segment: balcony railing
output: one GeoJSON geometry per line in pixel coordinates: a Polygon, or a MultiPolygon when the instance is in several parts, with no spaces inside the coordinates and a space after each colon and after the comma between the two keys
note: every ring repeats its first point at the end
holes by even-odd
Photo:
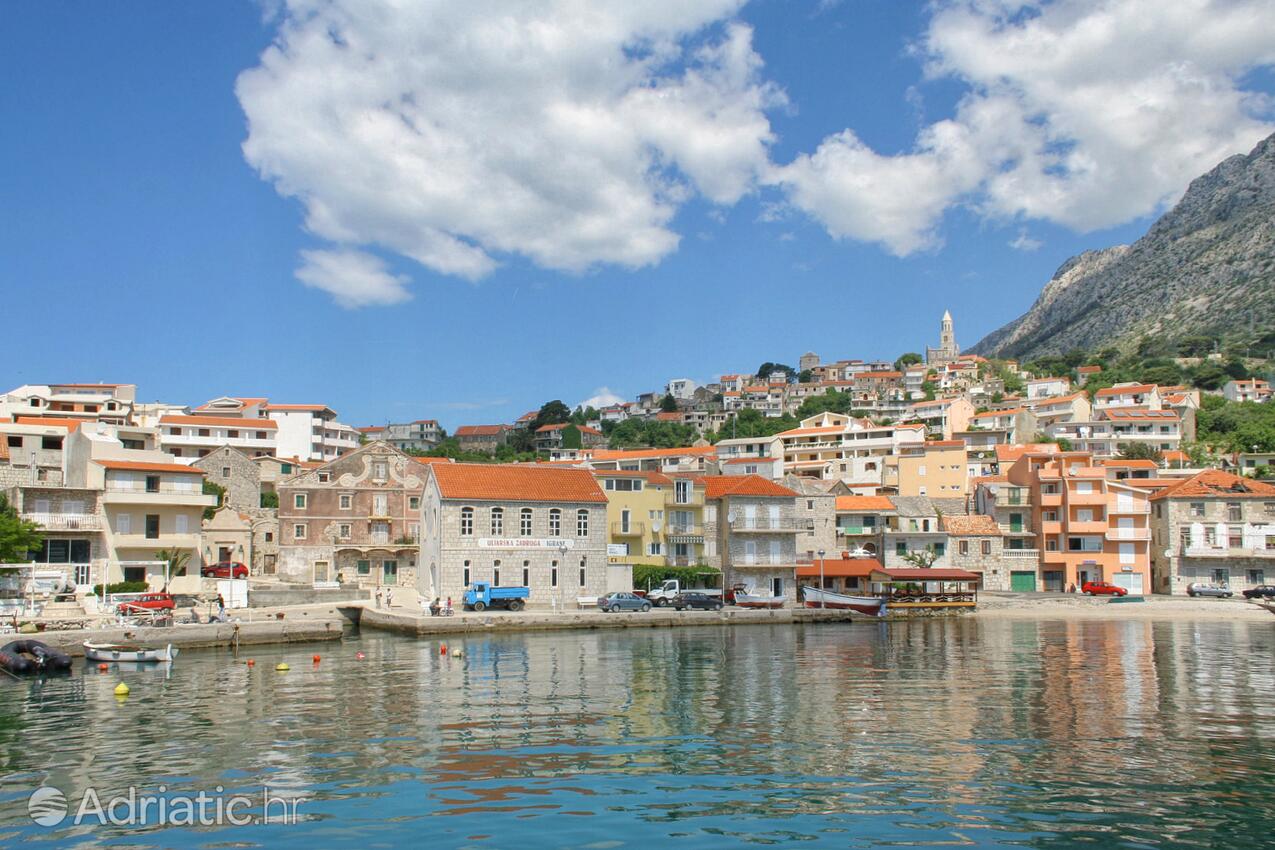
{"type": "Polygon", "coordinates": [[[1115,500],[1107,504],[1108,513],[1114,514],[1137,515],[1150,513],[1150,504],[1144,501],[1138,502],[1122,502],[1115,500]]]}
{"type": "Polygon", "coordinates": [[[645,523],[638,521],[631,521],[627,523],[620,521],[615,521],[611,523],[611,534],[614,536],[641,536],[645,534],[645,523]]]}
{"type": "Polygon", "coordinates": [[[160,483],[156,485],[149,485],[107,481],[104,489],[108,492],[144,495],[149,494],[196,495],[202,495],[202,490],[197,486],[185,486],[168,483],[160,483]]]}
{"type": "Polygon", "coordinates": [[[1038,560],[1040,557],[1040,550],[1036,549],[1002,549],[1002,556],[1009,558],[1020,558],[1026,560],[1038,560]]]}
{"type": "Polygon", "coordinates": [[[1107,538],[1113,540],[1145,541],[1150,540],[1151,534],[1149,528],[1109,528],[1106,533],[1107,538]]]}
{"type": "Polygon", "coordinates": [[[738,532],[764,531],[786,532],[790,531],[794,532],[806,529],[808,524],[799,520],[779,518],[759,517],[737,519],[730,524],[731,529],[738,532]]]}
{"type": "Polygon", "coordinates": [[[1184,543],[1179,549],[1179,554],[1186,557],[1219,558],[1253,557],[1266,558],[1275,558],[1275,548],[1259,548],[1218,546],[1192,546],[1184,543]]]}
{"type": "Polygon", "coordinates": [[[877,534],[879,530],[878,526],[873,525],[871,526],[842,526],[837,529],[838,534],[847,536],[866,535],[873,535],[877,534]]]}
{"type": "Polygon", "coordinates": [[[77,513],[58,513],[24,512],[22,518],[27,521],[36,523],[44,529],[51,531],[75,531],[79,530],[94,531],[101,530],[103,526],[102,515],[77,513]]]}
{"type": "Polygon", "coordinates": [[[702,526],[692,524],[688,525],[684,524],[670,524],[667,529],[667,534],[675,536],[702,536],[703,532],[702,526]]]}

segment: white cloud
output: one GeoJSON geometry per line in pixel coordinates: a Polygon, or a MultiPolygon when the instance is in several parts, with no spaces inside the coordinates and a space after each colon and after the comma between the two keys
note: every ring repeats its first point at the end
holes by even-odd
{"type": "Polygon", "coordinates": [[[1229,155],[1247,151],[1272,130],[1269,101],[1242,88],[1242,77],[1253,68],[1275,64],[1275,5],[1266,0],[1064,0],[1019,3],[1012,0],[955,0],[938,5],[918,48],[931,78],[953,78],[969,87],[953,118],[923,129],[913,149],[891,157],[870,150],[849,130],[826,138],[816,152],[775,170],[772,180],[786,189],[790,202],[820,221],[833,236],[878,242],[898,255],[936,246],[941,216],[955,204],[965,203],[992,220],[1040,219],[1088,232],[1154,212],[1177,199],[1189,181],[1229,155]]]}
{"type": "Polygon", "coordinates": [[[679,245],[670,221],[681,204],[697,194],[717,204],[731,204],[753,188],[773,137],[764,110],[783,101],[782,92],[760,79],[761,61],[751,45],[751,29],[730,20],[744,0],[648,0],[561,0],[532,4],[484,1],[426,4],[407,10],[390,0],[288,0],[276,41],[237,82],[237,94],[249,121],[244,156],[282,194],[302,202],[309,231],[340,246],[376,245],[415,260],[433,271],[473,280],[490,273],[505,256],[520,255],[545,268],[578,272],[603,263],[635,268],[656,263],[679,245]]]}
{"type": "Polygon", "coordinates": [[[384,262],[378,257],[357,250],[302,250],[301,255],[303,263],[295,272],[296,277],[306,285],[329,292],[341,306],[349,308],[400,303],[411,298],[406,288],[409,279],[405,276],[392,274],[387,271],[384,262]]]}
{"type": "Polygon", "coordinates": [[[1011,247],[1017,250],[1028,252],[1038,250],[1042,245],[1041,241],[1030,236],[1026,228],[1020,228],[1016,237],[1007,243],[1011,247]]]}
{"type": "Polygon", "coordinates": [[[604,386],[596,389],[593,396],[579,403],[580,407],[594,407],[596,410],[606,406],[622,403],[625,399],[611,391],[608,387],[604,386]]]}

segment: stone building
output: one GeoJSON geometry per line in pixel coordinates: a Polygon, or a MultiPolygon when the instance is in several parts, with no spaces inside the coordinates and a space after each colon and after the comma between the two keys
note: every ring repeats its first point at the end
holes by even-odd
{"type": "Polygon", "coordinates": [[[1225,586],[1237,594],[1250,587],[1275,582],[1275,486],[1220,470],[1208,469],[1151,495],[1151,571],[1153,592],[1183,595],[1192,582],[1225,586]]]}
{"type": "Polygon", "coordinates": [[[420,502],[429,464],[408,456],[384,442],[372,442],[313,469],[306,469],[279,483],[279,557],[277,573],[283,579],[300,583],[341,581],[363,587],[417,583],[420,502]]]}
{"type": "Polygon", "coordinates": [[[838,497],[850,492],[844,482],[813,479],[797,475],[787,475],[782,483],[797,494],[796,513],[800,528],[795,543],[798,560],[802,562],[813,562],[821,551],[829,558],[837,547],[837,516],[836,505],[838,497]]]}
{"type": "Polygon", "coordinates": [[[942,529],[947,533],[950,550],[947,559],[949,566],[970,571],[981,576],[981,588],[987,590],[1010,590],[1011,572],[1021,561],[1003,558],[1001,530],[994,517],[986,515],[945,515],[941,517],[942,529]]]}
{"type": "Polygon", "coordinates": [[[261,468],[249,455],[239,449],[229,446],[223,446],[192,462],[192,465],[205,471],[205,480],[226,488],[222,504],[239,511],[254,511],[261,508],[261,468]]]}
{"type": "MultiPolygon", "coordinates": [[[[424,490],[419,518],[422,531],[421,565],[415,586],[424,598],[451,598],[456,605],[470,582],[485,581],[498,586],[529,586],[528,607],[574,607],[580,598],[591,599],[608,592],[607,499],[590,470],[554,467],[472,464],[433,465],[424,490]]],[[[629,567],[617,564],[616,571],[627,574],[629,567]]]]}
{"type": "Polygon", "coordinates": [[[704,529],[707,563],[722,570],[724,587],[728,588],[741,585],[757,594],[783,596],[791,602],[796,602],[797,536],[806,526],[797,514],[798,493],[777,483],[755,476],[713,476],[702,478],[705,488],[704,529]]]}
{"type": "Polygon", "coordinates": [[[940,340],[938,347],[927,347],[925,363],[930,366],[942,366],[957,360],[960,355],[960,348],[956,341],[954,333],[953,320],[949,311],[945,311],[941,321],[940,340]]]}
{"type": "Polygon", "coordinates": [[[499,424],[497,425],[467,425],[458,427],[453,435],[461,448],[466,451],[485,452],[491,454],[495,452],[498,447],[506,442],[511,428],[507,425],[499,424]]]}

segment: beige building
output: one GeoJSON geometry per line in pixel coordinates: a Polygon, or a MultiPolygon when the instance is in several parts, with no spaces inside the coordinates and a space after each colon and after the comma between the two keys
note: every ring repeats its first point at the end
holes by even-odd
{"type": "Polygon", "coordinates": [[[948,441],[932,441],[917,445],[901,447],[897,456],[887,458],[883,483],[886,488],[894,488],[897,495],[959,498],[968,493],[968,478],[967,448],[962,440],[948,441]]]}

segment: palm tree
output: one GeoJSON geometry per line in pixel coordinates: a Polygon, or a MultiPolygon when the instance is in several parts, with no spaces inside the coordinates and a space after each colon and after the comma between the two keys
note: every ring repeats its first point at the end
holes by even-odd
{"type": "MultiPolygon", "coordinates": [[[[191,558],[191,553],[185,550],[171,549],[161,549],[155,553],[155,560],[168,562],[168,579],[184,574],[191,558]]],[[[167,591],[167,582],[165,588],[167,591]]]]}

